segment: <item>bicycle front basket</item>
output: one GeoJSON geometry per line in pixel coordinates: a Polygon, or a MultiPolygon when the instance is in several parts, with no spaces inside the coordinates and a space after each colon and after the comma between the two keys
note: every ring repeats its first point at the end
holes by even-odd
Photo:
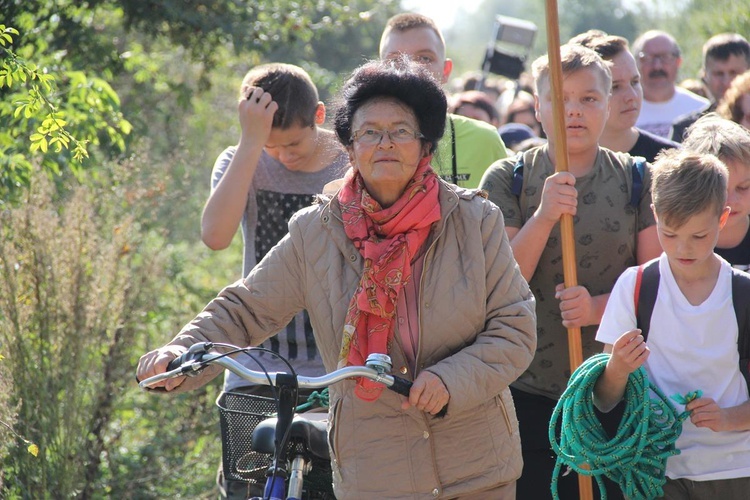
{"type": "Polygon", "coordinates": [[[221,426],[223,471],[225,479],[260,484],[264,484],[266,471],[272,458],[268,455],[258,453],[251,450],[251,440],[253,431],[259,422],[267,418],[274,416],[276,411],[275,399],[271,398],[234,392],[222,392],[215,403],[219,409],[221,426]]]}

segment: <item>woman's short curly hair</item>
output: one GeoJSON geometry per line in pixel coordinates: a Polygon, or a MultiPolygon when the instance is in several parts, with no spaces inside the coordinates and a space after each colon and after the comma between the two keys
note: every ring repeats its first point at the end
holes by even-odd
{"type": "Polygon", "coordinates": [[[424,142],[430,144],[430,151],[434,152],[444,132],[447,108],[447,100],[440,84],[427,69],[405,57],[392,60],[381,60],[368,62],[354,70],[339,92],[338,103],[334,119],[334,129],[341,143],[346,146],[351,143],[351,125],[353,117],[357,110],[370,100],[380,98],[394,98],[413,111],[417,120],[424,142]]]}

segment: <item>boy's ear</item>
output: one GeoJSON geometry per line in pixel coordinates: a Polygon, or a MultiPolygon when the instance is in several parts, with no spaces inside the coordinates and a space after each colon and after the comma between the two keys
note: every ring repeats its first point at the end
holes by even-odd
{"type": "Polygon", "coordinates": [[[720,231],[724,227],[726,223],[731,212],[731,208],[728,206],[726,206],[723,211],[720,217],[720,231]]]}
{"type": "Polygon", "coordinates": [[[325,121],[326,115],[326,111],[325,106],[323,102],[318,102],[315,112],[315,125],[322,125],[325,121]]]}

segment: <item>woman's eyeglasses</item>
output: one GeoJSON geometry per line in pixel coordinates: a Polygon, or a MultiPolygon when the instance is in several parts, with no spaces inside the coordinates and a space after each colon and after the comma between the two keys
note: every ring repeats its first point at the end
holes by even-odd
{"type": "Polygon", "coordinates": [[[424,138],[424,136],[420,133],[405,127],[402,127],[391,130],[369,129],[362,129],[355,131],[352,135],[351,142],[356,142],[362,145],[379,145],[383,139],[387,135],[391,143],[401,144],[408,143],[415,140],[424,138]]]}

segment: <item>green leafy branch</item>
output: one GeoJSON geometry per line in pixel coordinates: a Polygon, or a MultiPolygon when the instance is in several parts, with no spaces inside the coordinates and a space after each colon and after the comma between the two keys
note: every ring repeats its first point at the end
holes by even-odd
{"type": "Polygon", "coordinates": [[[39,452],[39,447],[34,443],[26,439],[20,435],[8,424],[0,419],[0,425],[4,426],[10,431],[19,439],[24,442],[27,446],[27,451],[34,456],[37,457],[39,452]]]}
{"type": "Polygon", "coordinates": [[[125,150],[125,136],[131,132],[132,125],[122,117],[119,97],[107,82],[100,78],[87,76],[84,72],[66,69],[61,63],[43,55],[35,56],[36,63],[24,60],[12,48],[19,34],[17,29],[0,24],[0,91],[4,91],[0,104],[0,200],[16,199],[20,188],[28,186],[36,163],[45,172],[58,175],[67,169],[81,181],[85,180],[84,169],[97,168],[98,163],[88,161],[92,146],[97,146],[100,151],[113,155],[125,150]],[[36,155],[42,155],[39,161],[31,161],[36,155]]]}
{"type": "Polygon", "coordinates": [[[73,156],[77,162],[89,157],[86,147],[87,141],[79,141],[69,132],[65,128],[66,122],[61,116],[54,104],[46,96],[52,92],[52,86],[56,79],[53,75],[40,72],[34,63],[27,63],[17,56],[10,48],[14,41],[13,36],[18,36],[19,32],[14,28],[0,24],[0,43],[7,57],[0,65],[0,87],[12,88],[14,83],[30,81],[31,85],[26,98],[20,98],[14,102],[16,108],[13,114],[14,118],[18,118],[23,114],[24,119],[29,119],[45,107],[48,111],[42,123],[29,138],[31,142],[30,151],[34,152],[40,150],[46,154],[49,146],[54,146],[56,152],[61,152],[63,148],[70,149],[70,144],[73,143],[73,156]]]}

